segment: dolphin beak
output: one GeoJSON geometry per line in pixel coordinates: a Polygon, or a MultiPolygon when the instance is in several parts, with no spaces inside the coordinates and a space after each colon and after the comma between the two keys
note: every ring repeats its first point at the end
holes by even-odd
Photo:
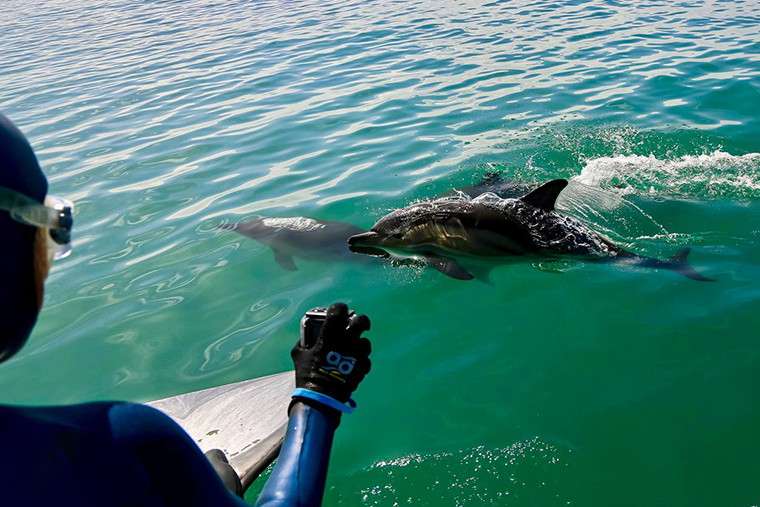
{"type": "Polygon", "coordinates": [[[372,245],[380,236],[379,234],[373,231],[369,231],[364,233],[354,235],[349,237],[347,241],[349,245],[372,245]]]}
{"type": "Polygon", "coordinates": [[[383,258],[390,258],[391,256],[389,253],[382,249],[370,246],[356,245],[350,245],[349,250],[354,253],[367,255],[372,257],[383,258]]]}

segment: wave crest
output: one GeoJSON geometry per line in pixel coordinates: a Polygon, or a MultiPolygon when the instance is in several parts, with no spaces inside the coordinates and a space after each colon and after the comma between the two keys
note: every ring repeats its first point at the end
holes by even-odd
{"type": "Polygon", "coordinates": [[[760,153],[751,153],[737,156],[717,150],[708,154],[683,156],[675,159],[659,159],[652,155],[647,156],[635,155],[621,155],[610,157],[601,157],[588,160],[579,175],[572,177],[573,181],[589,186],[609,189],[621,194],[657,195],[666,194],[675,194],[691,198],[760,198],[760,153]]]}

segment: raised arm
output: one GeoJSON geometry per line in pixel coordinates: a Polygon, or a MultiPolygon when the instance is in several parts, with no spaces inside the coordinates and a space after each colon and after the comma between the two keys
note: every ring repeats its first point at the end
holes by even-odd
{"type": "Polygon", "coordinates": [[[289,408],[289,421],[286,435],[277,463],[256,504],[259,507],[273,507],[286,506],[309,507],[321,505],[334,432],[338,425],[342,413],[350,413],[355,405],[349,397],[372,367],[369,358],[371,347],[369,340],[360,336],[371,327],[369,319],[363,315],[349,317],[348,309],[345,304],[335,303],[329,309],[321,332],[314,343],[297,343],[291,352],[296,372],[296,388],[293,393],[293,400],[289,408]]]}

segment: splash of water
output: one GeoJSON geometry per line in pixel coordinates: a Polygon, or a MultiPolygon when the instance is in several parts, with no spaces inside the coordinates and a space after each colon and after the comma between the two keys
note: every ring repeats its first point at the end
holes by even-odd
{"type": "Polygon", "coordinates": [[[607,189],[619,195],[674,195],[689,198],[760,198],[760,153],[751,153],[743,155],[733,155],[717,150],[709,154],[687,155],[674,159],[659,159],[654,156],[626,155],[594,158],[587,161],[580,174],[573,177],[573,181],[592,187],[607,189]]]}
{"type": "Polygon", "coordinates": [[[577,179],[571,179],[569,185],[560,195],[556,204],[557,209],[581,219],[586,223],[591,225],[594,229],[629,245],[636,240],[646,237],[657,237],[661,239],[675,240],[680,234],[670,232],[660,223],[638,205],[609,190],[580,183],[577,179]]]}

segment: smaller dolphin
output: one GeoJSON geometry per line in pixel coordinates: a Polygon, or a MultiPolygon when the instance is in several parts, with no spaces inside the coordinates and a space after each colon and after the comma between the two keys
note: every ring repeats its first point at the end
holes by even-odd
{"type": "Polygon", "coordinates": [[[565,179],[549,181],[520,199],[502,199],[489,192],[474,199],[462,198],[444,198],[412,205],[388,214],[377,222],[370,231],[352,236],[347,240],[353,250],[364,253],[379,249],[391,249],[424,256],[434,268],[451,277],[466,280],[474,278],[457,261],[454,257],[505,259],[528,255],[555,259],[561,256],[568,256],[601,262],[620,262],[648,268],[668,269],[694,280],[710,281],[687,264],[688,248],[680,250],[671,259],[663,260],[646,257],[624,250],[580,222],[555,210],[555,200],[568,183],[565,179]]]}
{"type": "Polygon", "coordinates": [[[288,271],[294,271],[298,269],[294,261],[293,256],[307,260],[325,262],[348,261],[368,263],[373,261],[371,257],[355,254],[349,248],[346,241],[350,236],[366,232],[366,230],[348,223],[318,220],[304,217],[288,217],[284,218],[265,218],[237,224],[221,224],[220,228],[234,231],[257,241],[272,249],[275,260],[279,266],[288,271]]]}

